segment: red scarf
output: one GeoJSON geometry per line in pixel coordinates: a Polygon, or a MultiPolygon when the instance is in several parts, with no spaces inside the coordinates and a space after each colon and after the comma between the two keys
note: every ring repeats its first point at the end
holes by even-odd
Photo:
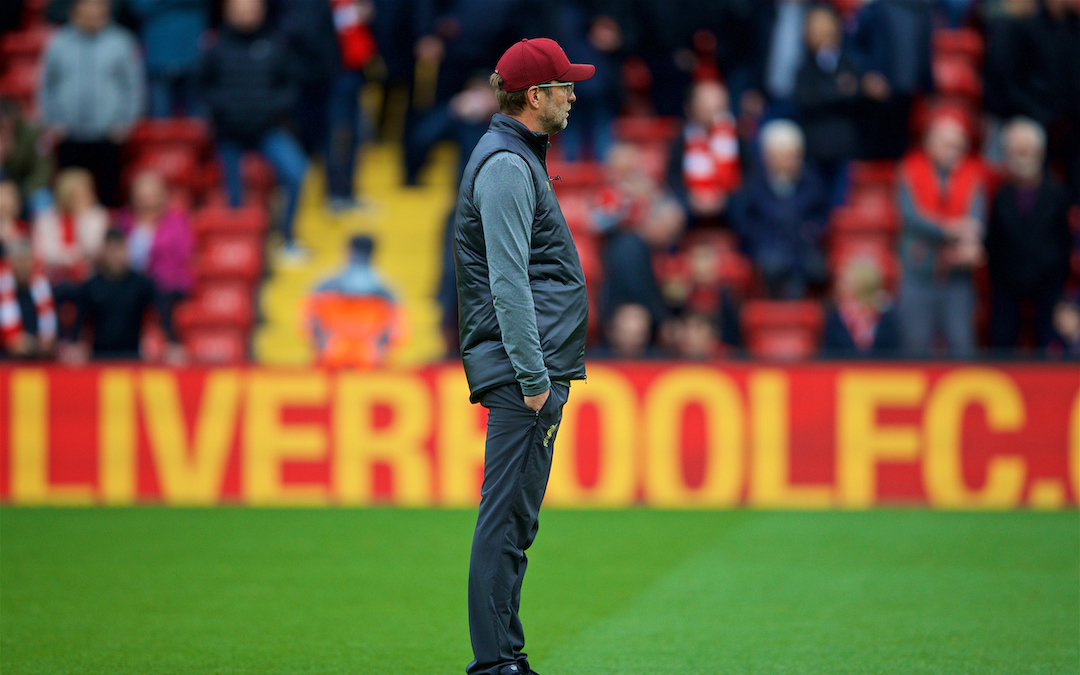
{"type": "Polygon", "coordinates": [[[869,351],[873,346],[880,317],[875,309],[853,299],[840,300],[838,309],[840,317],[858,350],[864,352],[869,351]]]}
{"type": "Polygon", "coordinates": [[[942,184],[938,171],[925,151],[920,149],[912,152],[901,161],[900,170],[912,192],[912,197],[918,209],[934,221],[946,221],[964,216],[969,213],[972,202],[983,183],[984,171],[981,162],[976,158],[969,156],[960,161],[942,184]]]}
{"type": "Polygon", "coordinates": [[[704,197],[715,197],[721,193],[730,193],[736,190],[741,182],[741,172],[739,161],[738,137],[734,121],[729,117],[725,117],[712,124],[707,130],[696,126],[688,127],[684,142],[683,177],[688,190],[704,197]]]}
{"type": "MultiPolygon", "coordinates": [[[[23,323],[17,296],[17,283],[13,272],[7,264],[0,264],[0,336],[5,346],[11,346],[23,331],[23,323]]],[[[38,338],[48,341],[55,339],[57,332],[57,319],[51,289],[43,274],[35,270],[30,279],[30,292],[35,304],[38,316],[38,338]]]]}
{"type": "Polygon", "coordinates": [[[330,0],[332,9],[344,66],[350,70],[360,70],[375,56],[377,47],[372,33],[369,26],[362,20],[356,0],[330,0]]]}

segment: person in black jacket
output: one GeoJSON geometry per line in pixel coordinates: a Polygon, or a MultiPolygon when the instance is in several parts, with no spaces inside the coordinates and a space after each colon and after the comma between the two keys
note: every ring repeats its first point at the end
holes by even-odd
{"type": "MultiPolygon", "coordinates": [[[[106,235],[99,271],[79,287],[77,294],[78,315],[74,331],[75,337],[88,324],[92,326],[92,359],[139,359],[143,323],[148,311],[159,307],[159,298],[153,281],[149,277],[130,269],[126,238],[120,230],[110,230],[106,235]]],[[[170,359],[178,356],[179,348],[175,334],[171,334],[171,324],[162,323],[171,344],[170,359]]]]}
{"type": "Polygon", "coordinates": [[[1080,72],[1080,18],[1075,0],[1044,0],[1040,9],[1029,13],[1021,11],[993,22],[988,28],[985,74],[986,110],[999,124],[1016,116],[1029,117],[1044,127],[1050,140],[1048,147],[1051,165],[1056,164],[1064,173],[1073,199],[1080,198],[1080,72]]]}
{"type": "Polygon", "coordinates": [[[203,54],[199,75],[201,92],[215,126],[218,152],[222,162],[231,206],[240,206],[244,195],[240,169],[242,155],[248,151],[259,151],[271,163],[286,196],[281,226],[287,256],[294,257],[304,253],[294,243],[293,226],[302,183],[307,169],[307,160],[301,147],[285,127],[284,122],[292,112],[298,96],[297,79],[290,62],[290,52],[284,40],[270,31],[266,25],[266,8],[264,0],[228,0],[225,7],[225,21],[216,43],[203,54]]]}
{"type": "Polygon", "coordinates": [[[1016,347],[1020,337],[1024,303],[1030,303],[1034,311],[1034,330],[1038,346],[1043,349],[1053,337],[1052,319],[1054,305],[1060,297],[1069,272],[1070,233],[1068,219],[1069,200],[1065,190],[1043,171],[1046,149],[1046,135],[1039,123],[1026,118],[1016,118],[1006,127],[1004,135],[1007,181],[998,192],[993,202],[985,243],[987,252],[992,296],[990,326],[990,346],[996,349],[1008,349],[1016,347]]]}
{"type": "Polygon", "coordinates": [[[808,11],[805,28],[808,54],[796,77],[795,98],[799,110],[806,142],[806,155],[827,185],[834,204],[843,202],[844,178],[848,162],[859,153],[858,114],[862,101],[858,70],[841,48],[842,30],[839,18],[832,8],[817,6],[808,11]]]}

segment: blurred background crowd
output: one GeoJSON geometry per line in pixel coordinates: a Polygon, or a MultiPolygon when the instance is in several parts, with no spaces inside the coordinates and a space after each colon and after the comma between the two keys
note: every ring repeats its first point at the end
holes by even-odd
{"type": "Polygon", "coordinates": [[[439,356],[456,354],[456,303],[449,235],[460,167],[498,107],[486,80],[502,51],[522,37],[553,36],[573,61],[596,64],[596,77],[578,84],[569,127],[553,140],[548,168],[585,268],[591,300],[590,351],[595,358],[1051,358],[1080,358],[1080,3],[1076,0],[118,0],[5,0],[0,15],[0,243],[0,327],[4,357],[82,362],[92,358],[221,363],[247,360],[266,313],[264,290],[275,276],[309,264],[325,235],[346,258],[337,272],[301,289],[286,314],[311,346],[311,359],[330,366],[378,367],[422,331],[409,320],[411,300],[396,294],[372,261],[430,281],[422,292],[443,317],[426,329],[443,339],[439,356]],[[423,184],[438,161],[452,172],[423,244],[403,222],[372,231],[296,234],[305,203],[313,201],[326,217],[364,220],[389,200],[429,199],[423,184]],[[412,269],[426,263],[408,253],[419,247],[438,247],[443,271],[412,269]],[[393,175],[394,187],[364,191],[368,171],[393,175]]]}

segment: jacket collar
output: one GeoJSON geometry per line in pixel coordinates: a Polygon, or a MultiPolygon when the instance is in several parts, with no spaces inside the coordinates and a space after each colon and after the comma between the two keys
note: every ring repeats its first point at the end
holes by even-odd
{"type": "Polygon", "coordinates": [[[550,146],[549,135],[532,131],[519,121],[501,113],[494,113],[489,130],[498,131],[515,135],[525,141],[534,151],[542,162],[546,162],[546,154],[550,146]]]}

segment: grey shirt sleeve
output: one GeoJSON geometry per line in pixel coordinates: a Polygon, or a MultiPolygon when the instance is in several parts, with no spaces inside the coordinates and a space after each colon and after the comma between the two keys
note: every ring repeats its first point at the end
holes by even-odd
{"type": "Polygon", "coordinates": [[[536,206],[536,195],[531,172],[524,159],[510,152],[500,152],[488,159],[480,169],[474,183],[474,200],[480,212],[485,241],[491,292],[504,346],[514,367],[523,392],[527,396],[542,394],[551,386],[541,347],[528,271],[531,245],[531,232],[536,206]]]}

